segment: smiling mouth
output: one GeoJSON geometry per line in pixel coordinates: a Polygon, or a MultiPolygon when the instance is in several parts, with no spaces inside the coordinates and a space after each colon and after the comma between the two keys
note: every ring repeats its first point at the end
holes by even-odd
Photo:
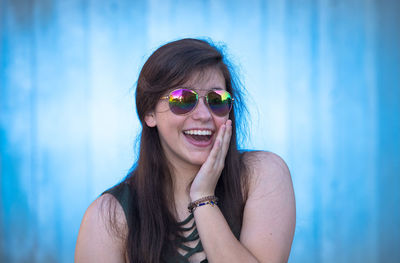
{"type": "Polygon", "coordinates": [[[199,142],[209,142],[212,138],[213,132],[210,130],[187,130],[183,132],[186,137],[192,140],[199,142]]]}

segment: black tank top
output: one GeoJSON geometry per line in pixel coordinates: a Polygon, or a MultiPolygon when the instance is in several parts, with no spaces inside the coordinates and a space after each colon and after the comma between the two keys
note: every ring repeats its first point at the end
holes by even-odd
{"type": "MultiPolygon", "coordinates": [[[[191,233],[185,237],[184,236],[180,236],[177,241],[177,246],[187,253],[183,255],[177,251],[167,258],[163,259],[166,263],[189,263],[189,257],[196,253],[202,252],[203,248],[196,226],[195,221],[194,220],[192,226],[185,228],[183,226],[190,222],[193,218],[193,214],[190,214],[186,219],[181,222],[178,222],[179,230],[182,232],[186,232],[191,231],[191,233]],[[186,242],[194,241],[198,240],[197,245],[193,248],[185,245],[186,242]]],[[[132,221],[131,214],[132,216],[132,209],[136,210],[137,208],[136,204],[132,203],[131,195],[133,194],[130,186],[126,183],[121,183],[108,190],[103,193],[108,193],[114,196],[118,201],[122,207],[128,224],[129,226],[132,221]]],[[[208,259],[204,259],[199,263],[208,263],[208,259]]]]}

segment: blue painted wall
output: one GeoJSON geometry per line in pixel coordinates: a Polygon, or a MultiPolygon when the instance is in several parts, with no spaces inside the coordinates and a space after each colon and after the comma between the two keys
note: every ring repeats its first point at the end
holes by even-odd
{"type": "Polygon", "coordinates": [[[250,135],[244,147],[276,152],[286,160],[291,170],[297,199],[297,226],[290,262],[400,262],[400,130],[400,2],[371,0],[239,1],[198,0],[100,1],[0,0],[0,262],[72,262],[75,243],[81,219],[86,208],[100,193],[123,178],[136,158],[135,141],[139,126],[134,108],[134,85],[141,67],[152,51],[165,42],[183,37],[208,37],[226,44],[233,61],[237,64],[249,95],[248,102],[251,116],[250,135]]]}

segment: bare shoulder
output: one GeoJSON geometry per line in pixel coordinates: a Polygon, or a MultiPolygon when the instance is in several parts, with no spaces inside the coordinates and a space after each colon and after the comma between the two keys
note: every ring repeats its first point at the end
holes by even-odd
{"type": "Polygon", "coordinates": [[[124,213],[122,208],[118,201],[110,194],[104,194],[99,197],[89,206],[84,215],[81,224],[78,236],[75,253],[75,263],[86,262],[114,262],[116,263],[125,262],[125,251],[124,247],[125,241],[125,233],[127,233],[127,225],[124,213]]]}
{"type": "Polygon", "coordinates": [[[279,185],[286,184],[291,184],[291,178],[290,173],[288,167],[283,159],[275,153],[263,151],[252,151],[244,153],[244,160],[247,167],[249,180],[250,194],[254,194],[254,191],[261,186],[264,190],[271,189],[279,185]]]}
{"type": "Polygon", "coordinates": [[[283,159],[274,153],[258,151],[259,152],[247,152],[243,157],[248,170],[249,188],[248,197],[245,206],[241,236],[241,242],[258,258],[263,262],[287,262],[290,252],[294,234],[296,213],[295,208],[295,200],[292,182],[289,170],[283,159]]]}

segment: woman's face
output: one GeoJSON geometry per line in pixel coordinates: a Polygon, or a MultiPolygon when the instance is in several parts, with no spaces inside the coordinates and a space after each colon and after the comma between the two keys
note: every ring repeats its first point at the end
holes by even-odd
{"type": "MultiPolygon", "coordinates": [[[[145,118],[146,124],[151,127],[157,127],[162,147],[167,158],[174,166],[185,165],[190,165],[201,166],[206,160],[211,150],[220,126],[228,120],[229,114],[221,117],[213,114],[206,104],[204,97],[209,90],[216,89],[226,89],[225,80],[220,70],[212,68],[200,72],[194,73],[190,79],[180,87],[195,90],[199,95],[199,100],[196,107],[189,113],[182,115],[175,115],[169,108],[168,100],[160,100],[157,104],[154,112],[149,113],[145,118]],[[211,135],[193,135],[200,132],[211,135]]],[[[168,95],[169,91],[164,96],[168,95]]]]}

